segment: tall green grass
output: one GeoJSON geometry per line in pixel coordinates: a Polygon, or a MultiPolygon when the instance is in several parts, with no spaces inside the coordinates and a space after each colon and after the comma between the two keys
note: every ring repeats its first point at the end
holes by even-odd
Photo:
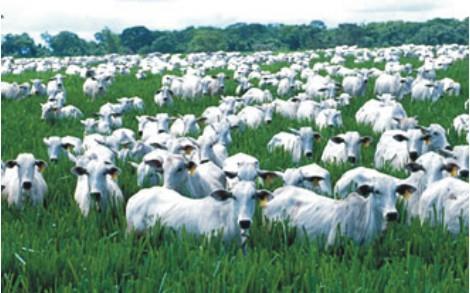
{"type": "MultiPolygon", "coordinates": [[[[88,218],[82,217],[73,199],[76,177],[69,172],[73,164],[64,160],[56,164],[50,164],[44,174],[49,187],[45,206],[36,208],[28,206],[22,210],[12,209],[2,202],[2,289],[6,292],[29,291],[109,291],[166,292],[183,291],[197,292],[230,291],[291,291],[432,292],[468,292],[468,233],[464,232],[453,238],[443,228],[422,226],[415,220],[409,225],[405,223],[402,206],[400,222],[390,225],[388,230],[371,244],[360,247],[346,240],[330,249],[325,249],[314,240],[306,240],[300,236],[302,232],[287,228],[284,223],[268,224],[262,219],[259,208],[256,213],[247,256],[243,256],[236,243],[224,244],[218,239],[180,235],[159,226],[141,238],[126,236],[124,210],[114,214],[102,215],[92,212],[88,218]]],[[[13,159],[20,152],[33,152],[37,158],[47,159],[47,153],[42,138],[51,135],[83,136],[83,129],[78,121],[65,121],[49,124],[40,120],[40,103],[45,101],[45,97],[32,97],[21,101],[2,101],[1,118],[2,126],[1,155],[3,160],[13,159]]],[[[205,97],[194,103],[177,99],[173,107],[158,108],[153,102],[153,94],[160,86],[161,76],[153,76],[140,81],[130,76],[118,76],[105,97],[93,102],[82,94],[82,80],[77,77],[66,77],[65,84],[68,94],[68,104],[77,105],[88,117],[104,103],[125,96],[141,96],[146,102],[145,114],[168,112],[173,115],[188,113],[201,114],[205,107],[218,104],[219,97],[205,97]]],[[[444,97],[435,104],[412,102],[408,97],[402,102],[409,115],[417,115],[421,124],[438,123],[450,129],[454,116],[465,112],[464,103],[468,97],[468,58],[437,74],[439,78],[448,76],[462,83],[462,95],[458,97],[444,97]]],[[[274,134],[289,127],[312,125],[307,122],[291,121],[275,116],[273,123],[256,130],[234,131],[230,154],[244,152],[260,158],[262,168],[278,170],[293,166],[289,156],[281,151],[269,154],[265,145],[274,134]]],[[[374,141],[369,148],[363,150],[361,165],[372,167],[375,145],[379,137],[369,127],[355,124],[354,114],[365,101],[373,96],[374,81],[370,81],[366,97],[354,99],[350,106],[342,110],[344,128],[320,131],[323,138],[315,147],[313,160],[302,159],[301,164],[316,162],[330,170],[334,182],[347,170],[353,168],[351,164],[331,165],[319,163],[321,152],[330,136],[349,130],[358,130],[361,134],[373,136],[374,141]]],[[[127,199],[138,191],[135,173],[130,165],[118,164],[122,169],[119,183],[127,199]]],[[[23,82],[35,78],[45,79],[55,74],[29,72],[18,76],[8,75],[2,76],[2,80],[23,82]]],[[[124,115],[124,126],[136,130],[138,112],[131,112],[124,115]]],[[[450,131],[448,138],[451,144],[465,144],[465,137],[450,131]]],[[[234,94],[235,84],[231,79],[226,87],[226,95],[234,94]]],[[[287,64],[282,63],[262,67],[275,72],[287,64]]],[[[282,183],[277,181],[267,184],[267,189],[273,189],[282,183]]],[[[384,171],[403,178],[404,172],[384,171]]],[[[418,60],[406,59],[415,65],[419,65],[418,60]]],[[[378,66],[367,62],[360,67],[378,66]]],[[[355,67],[350,59],[348,65],[355,67]]]]}

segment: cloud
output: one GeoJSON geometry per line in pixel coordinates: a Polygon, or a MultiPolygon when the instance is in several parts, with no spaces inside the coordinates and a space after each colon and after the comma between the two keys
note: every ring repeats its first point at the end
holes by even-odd
{"type": "Polygon", "coordinates": [[[2,20],[2,34],[27,32],[38,40],[41,33],[47,32],[54,34],[64,30],[72,31],[87,39],[93,39],[94,33],[105,27],[119,33],[126,27],[143,25],[153,30],[163,30],[182,29],[189,26],[213,26],[222,27],[239,22],[301,24],[308,23],[314,19],[323,20],[329,26],[335,26],[340,23],[349,22],[371,22],[393,20],[423,21],[436,17],[451,17],[462,18],[467,16],[466,0],[448,0],[444,3],[428,0],[383,0],[379,2],[372,0],[358,0],[354,1],[338,0],[330,0],[319,3],[308,0],[275,1],[267,0],[239,0],[225,1],[203,0],[88,0],[73,1],[53,0],[30,1],[21,0],[2,0],[2,12],[6,18],[2,20]]]}

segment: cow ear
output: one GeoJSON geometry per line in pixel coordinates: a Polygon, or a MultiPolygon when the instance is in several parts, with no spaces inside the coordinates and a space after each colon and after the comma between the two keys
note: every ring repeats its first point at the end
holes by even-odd
{"type": "Polygon", "coordinates": [[[412,173],[420,171],[426,172],[425,168],[422,165],[415,162],[411,162],[407,164],[406,163],[405,168],[412,173]]]}
{"type": "Polygon", "coordinates": [[[321,139],[321,135],[317,132],[314,132],[313,136],[315,140],[315,141],[319,141],[321,139]]]}
{"type": "Polygon", "coordinates": [[[71,169],[71,173],[77,176],[81,176],[87,174],[88,174],[87,170],[84,168],[80,166],[76,166],[71,169]]]}
{"type": "Polygon", "coordinates": [[[195,162],[191,161],[190,161],[186,163],[186,167],[189,172],[191,176],[195,174],[197,168],[197,164],[195,162]]]}
{"type": "Polygon", "coordinates": [[[364,136],[362,137],[361,137],[360,141],[363,145],[365,147],[369,146],[369,145],[373,140],[371,136],[364,136]]]}
{"type": "Polygon", "coordinates": [[[264,170],[260,170],[259,169],[258,174],[263,180],[268,180],[268,181],[273,179],[277,177],[283,178],[283,173],[278,171],[270,171],[264,170]]]}
{"type": "Polygon", "coordinates": [[[333,142],[338,144],[340,143],[344,143],[344,139],[342,137],[338,136],[335,136],[331,138],[331,142],[332,140],[333,142]]]}
{"type": "Polygon", "coordinates": [[[305,177],[305,180],[312,182],[314,186],[319,186],[320,182],[320,181],[324,180],[324,177],[318,176],[308,176],[310,177],[305,177]]]}
{"type": "Polygon", "coordinates": [[[408,140],[408,139],[405,135],[401,134],[397,134],[393,136],[394,139],[400,142],[402,142],[408,140]]]}
{"type": "Polygon", "coordinates": [[[363,196],[367,196],[368,195],[372,192],[373,192],[373,187],[369,185],[365,184],[364,185],[360,185],[356,190],[357,193],[363,196]]]}
{"type": "Polygon", "coordinates": [[[38,168],[39,172],[45,171],[43,170],[47,167],[47,163],[45,161],[41,160],[37,160],[36,159],[35,164],[38,168]]]}
{"type": "Polygon", "coordinates": [[[263,189],[264,190],[258,190],[256,193],[256,197],[259,201],[260,205],[261,208],[265,208],[270,200],[272,200],[273,197],[271,192],[263,189]]]}
{"type": "Polygon", "coordinates": [[[120,169],[118,167],[114,166],[110,167],[107,171],[107,174],[111,176],[113,180],[117,179],[117,177],[120,173],[120,169]]]}
{"type": "Polygon", "coordinates": [[[431,135],[427,134],[425,134],[422,138],[425,144],[429,144],[431,141],[431,135]]]}
{"type": "Polygon", "coordinates": [[[150,144],[150,146],[160,149],[167,150],[167,147],[157,142],[154,142],[150,144]]]}
{"type": "Polygon", "coordinates": [[[224,171],[224,172],[226,176],[227,177],[231,179],[235,178],[236,176],[237,178],[238,173],[236,172],[224,171]]]}
{"type": "Polygon", "coordinates": [[[149,160],[145,160],[144,163],[155,169],[160,170],[162,167],[162,160],[160,159],[153,159],[149,160]]]}
{"type": "Polygon", "coordinates": [[[11,161],[7,161],[5,165],[6,165],[7,168],[12,168],[18,165],[16,161],[14,160],[9,160],[11,161]]]}
{"type": "Polygon", "coordinates": [[[456,163],[450,162],[446,164],[445,164],[442,169],[450,173],[452,175],[450,176],[456,177],[458,174],[459,167],[456,163]]]}
{"type": "Polygon", "coordinates": [[[223,190],[215,190],[209,195],[213,198],[218,201],[224,201],[230,198],[236,199],[235,198],[230,191],[223,190]]]}
{"type": "Polygon", "coordinates": [[[410,199],[408,198],[417,190],[414,186],[407,184],[401,184],[396,187],[396,192],[401,195],[406,199],[410,199]]]}
{"type": "Polygon", "coordinates": [[[66,150],[71,150],[74,146],[72,144],[68,143],[63,143],[62,142],[61,147],[66,150]]]}

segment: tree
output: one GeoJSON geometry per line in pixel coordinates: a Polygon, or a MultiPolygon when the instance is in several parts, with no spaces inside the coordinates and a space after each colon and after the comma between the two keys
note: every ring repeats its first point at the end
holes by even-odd
{"type": "Polygon", "coordinates": [[[228,46],[225,38],[223,33],[219,30],[213,29],[205,29],[203,30],[198,30],[194,35],[188,45],[188,52],[198,52],[207,51],[211,52],[223,50],[227,50],[228,46]]]}
{"type": "Polygon", "coordinates": [[[7,55],[18,57],[36,57],[38,53],[38,48],[33,39],[26,33],[18,35],[8,34],[2,37],[2,42],[1,46],[2,54],[6,56],[7,55]]]}
{"type": "Polygon", "coordinates": [[[97,42],[100,48],[101,48],[107,53],[116,53],[120,52],[121,48],[121,43],[119,35],[114,33],[107,27],[106,27],[101,30],[101,31],[96,33],[95,35],[95,39],[97,42]]]}
{"type": "Polygon", "coordinates": [[[129,49],[132,53],[138,52],[141,48],[152,43],[154,39],[152,32],[143,26],[134,26],[136,27],[127,28],[121,33],[120,38],[121,42],[124,47],[129,49]]]}
{"type": "Polygon", "coordinates": [[[51,36],[49,40],[48,39],[48,44],[52,51],[53,55],[62,56],[74,56],[85,55],[89,54],[89,44],[84,40],[80,38],[77,34],[67,31],[63,31],[54,36],[51,36]]]}

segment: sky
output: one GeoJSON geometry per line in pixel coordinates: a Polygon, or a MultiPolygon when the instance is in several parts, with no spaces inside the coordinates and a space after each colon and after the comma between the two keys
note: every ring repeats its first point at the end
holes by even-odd
{"type": "Polygon", "coordinates": [[[94,33],[106,27],[119,34],[124,28],[142,24],[152,30],[182,29],[189,26],[209,26],[223,27],[237,22],[264,23],[304,24],[317,19],[325,22],[329,28],[345,22],[366,23],[375,21],[398,20],[423,21],[437,17],[461,19],[468,16],[468,0],[352,0],[328,0],[324,1],[306,0],[289,0],[285,1],[273,0],[155,0],[82,0],[78,1],[64,0],[38,0],[34,1],[14,0],[1,0],[3,18],[1,24],[1,34],[28,32],[36,41],[40,41],[40,34],[47,31],[52,34],[65,30],[75,32],[81,37],[89,40],[93,39],[94,33]]]}

